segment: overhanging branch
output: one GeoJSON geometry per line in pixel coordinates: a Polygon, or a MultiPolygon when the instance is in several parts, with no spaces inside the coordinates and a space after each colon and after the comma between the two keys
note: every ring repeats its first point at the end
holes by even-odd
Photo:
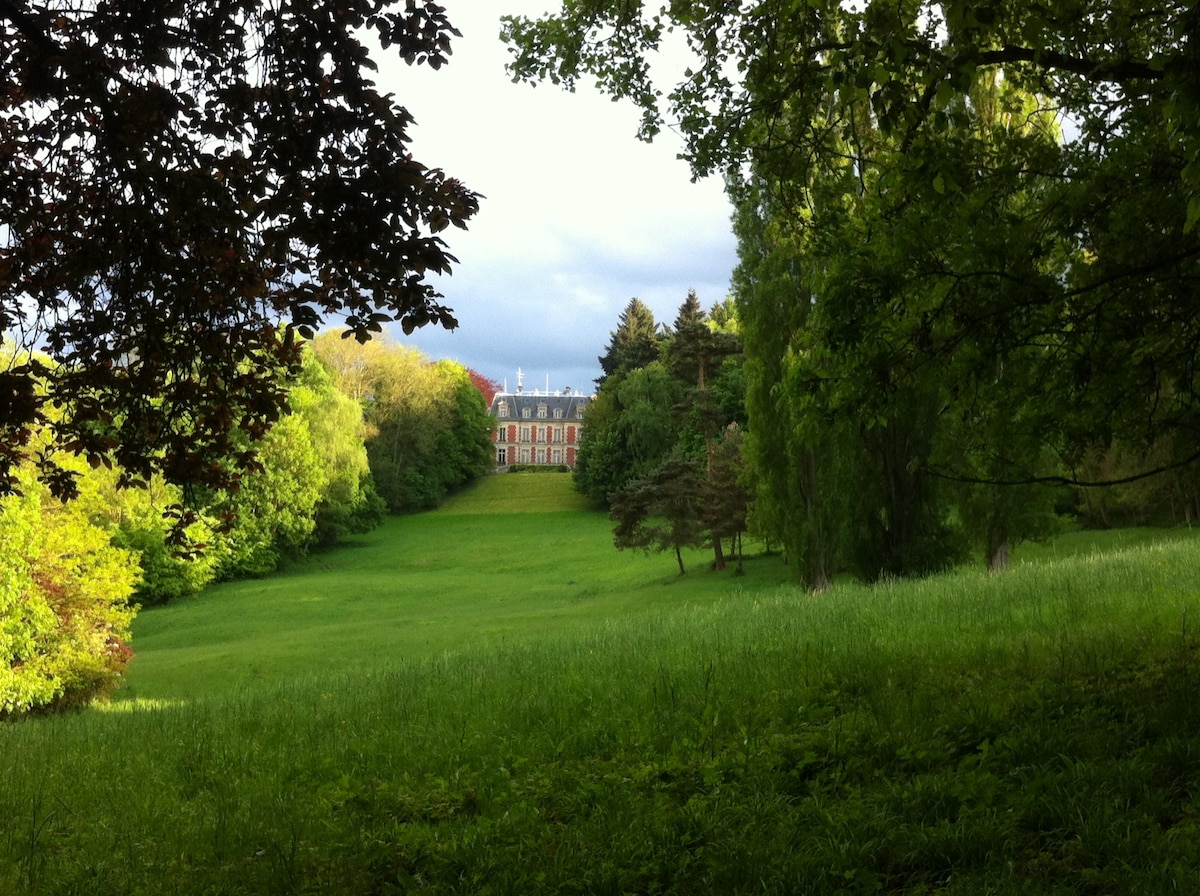
{"type": "Polygon", "coordinates": [[[949,472],[930,467],[924,467],[923,471],[939,479],[966,484],[1002,486],[1002,487],[1041,484],[1090,488],[1107,487],[1133,483],[1187,466],[1200,460],[1200,449],[1187,458],[1133,475],[1116,479],[1090,481],[1068,476],[1039,476],[1014,479],[1000,479],[969,476],[949,472]]]}

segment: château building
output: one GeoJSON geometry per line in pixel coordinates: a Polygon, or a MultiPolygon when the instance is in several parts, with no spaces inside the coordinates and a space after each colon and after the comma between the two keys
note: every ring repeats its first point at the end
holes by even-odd
{"type": "Polygon", "coordinates": [[[592,398],[568,389],[556,392],[525,391],[519,384],[516,392],[500,391],[494,396],[489,411],[494,420],[493,429],[497,467],[517,464],[574,466],[582,428],[584,410],[592,398]]]}

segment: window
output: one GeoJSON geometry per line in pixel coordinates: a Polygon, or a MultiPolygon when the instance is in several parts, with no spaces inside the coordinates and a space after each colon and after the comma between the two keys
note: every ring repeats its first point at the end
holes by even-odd
{"type": "Polygon", "coordinates": [[[584,409],[582,405],[576,408],[576,413],[575,415],[577,419],[582,419],[584,414],[584,409]]]}
{"type": "Polygon", "coordinates": [[[538,415],[537,415],[539,419],[545,419],[547,416],[547,406],[544,404],[539,404],[538,409],[538,415]]]}
{"type": "Polygon", "coordinates": [[[508,406],[506,401],[499,401],[497,409],[497,417],[504,417],[508,416],[508,406]]]}
{"type": "Polygon", "coordinates": [[[527,426],[522,426],[520,430],[520,442],[530,442],[530,428],[527,426]]]}
{"type": "Polygon", "coordinates": [[[557,464],[562,464],[563,462],[562,449],[553,449],[551,453],[552,463],[557,464]]]}
{"type": "Polygon", "coordinates": [[[507,464],[507,453],[505,448],[501,448],[498,450],[497,459],[498,465],[503,466],[507,464]]]}
{"type": "Polygon", "coordinates": [[[536,460],[537,464],[544,464],[546,461],[546,453],[545,449],[537,449],[536,460]]]}
{"type": "Polygon", "coordinates": [[[530,454],[530,450],[527,448],[520,448],[520,462],[525,464],[529,463],[530,454]]]}
{"type": "Polygon", "coordinates": [[[522,409],[521,416],[525,419],[529,419],[531,416],[531,409],[527,407],[522,409]]]}
{"type": "Polygon", "coordinates": [[[554,419],[563,419],[563,412],[562,408],[554,408],[554,419]]]}

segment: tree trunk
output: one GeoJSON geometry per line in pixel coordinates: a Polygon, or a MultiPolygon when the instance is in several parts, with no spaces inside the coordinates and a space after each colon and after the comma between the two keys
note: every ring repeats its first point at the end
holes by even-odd
{"type": "Polygon", "coordinates": [[[726,569],[726,561],[723,547],[720,536],[712,538],[712,543],[714,554],[714,561],[713,568],[717,571],[726,569]]]}
{"type": "Polygon", "coordinates": [[[682,558],[680,546],[677,544],[675,547],[675,552],[680,572],[680,575],[685,575],[685,567],[682,558]]]}
{"type": "Polygon", "coordinates": [[[1010,543],[1006,538],[1000,540],[996,543],[989,546],[989,554],[987,564],[988,572],[1002,572],[1008,570],[1010,566],[1010,543]]]}

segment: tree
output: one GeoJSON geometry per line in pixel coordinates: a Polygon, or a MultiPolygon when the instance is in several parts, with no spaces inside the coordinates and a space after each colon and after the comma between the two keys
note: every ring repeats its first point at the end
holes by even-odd
{"type": "Polygon", "coordinates": [[[743,436],[737,424],[732,422],[725,429],[712,451],[701,487],[700,519],[708,533],[714,552],[714,570],[725,569],[725,557],[721,545],[723,538],[731,539],[731,546],[740,545],[742,535],[745,531],[753,495],[747,483],[743,451],[743,436]]]}
{"type": "Polygon", "coordinates": [[[0,499],[0,719],[36,710],[77,706],[113,689],[132,655],[127,643],[135,610],[129,600],[138,578],[138,566],[131,552],[111,546],[109,529],[94,524],[92,518],[101,507],[86,499],[67,505],[47,495],[28,465],[17,472],[22,493],[0,499]]]}
{"type": "Polygon", "coordinates": [[[338,3],[189,3],[155,0],[137,4],[2,0],[0,9],[0,278],[0,331],[9,361],[0,372],[0,493],[17,490],[16,468],[30,456],[56,496],[73,496],[76,471],[54,459],[61,452],[83,455],[92,463],[116,461],[124,483],[147,482],[156,471],[168,481],[223,489],[254,464],[253,445],[286,410],[281,379],[300,364],[295,332],[308,336],[329,315],[343,316],[350,334],[361,341],[394,320],[407,330],[433,322],[452,328],[457,323],[425,276],[449,271],[454,260],[438,233],[452,225],[463,228],[478,209],[478,196],[456,180],[413,159],[409,151],[411,116],[371,81],[370,39],[412,63],[444,64],[455,31],[433,1],[348,0],[338,3]],[[32,433],[45,426],[51,444],[35,449],[32,433]],[[50,355],[49,365],[27,355],[35,345],[50,355]]]}
{"type": "Polygon", "coordinates": [[[309,345],[305,351],[302,371],[289,396],[290,405],[303,421],[324,469],[324,481],[314,513],[314,542],[325,545],[333,544],[346,535],[371,531],[382,522],[384,511],[383,504],[374,487],[364,441],[368,431],[361,404],[338,389],[331,374],[323,366],[309,345]]]}
{"type": "Polygon", "coordinates": [[[492,466],[491,421],[481,393],[464,366],[448,361],[431,363],[419,351],[378,339],[363,345],[344,340],[338,332],[321,333],[311,344],[316,352],[334,373],[340,386],[360,400],[367,429],[367,455],[376,491],[393,513],[434,508],[450,491],[485,473],[492,466]]]}
{"type": "Polygon", "coordinates": [[[78,502],[88,507],[92,521],[110,530],[113,544],[135,552],[142,574],[134,595],[142,606],[164,603],[194,594],[215,578],[263,575],[275,570],[285,558],[305,553],[312,544],[330,545],[347,534],[369,531],[383,520],[383,505],[372,487],[363,439],[365,430],[360,406],[335,388],[333,380],[311,350],[304,351],[300,374],[290,385],[288,400],[290,410],[259,445],[258,468],[243,475],[234,493],[215,491],[196,498],[196,518],[187,529],[188,542],[204,549],[185,552],[173,551],[167,541],[169,523],[162,511],[181,502],[180,488],[154,476],[146,488],[118,489],[119,471],[99,467],[81,478],[78,502]]]}
{"type": "MultiPolygon", "coordinates": [[[[973,420],[962,463],[924,437],[920,455],[905,460],[948,482],[1011,485],[1078,480],[1078,463],[1095,442],[1147,445],[1168,432],[1194,447],[1200,437],[1200,318],[1194,313],[1200,251],[1200,11],[1190,5],[1083,0],[1066,6],[1022,1],[1010,4],[807,0],[737,7],[705,1],[659,7],[603,2],[566,5],[555,17],[505,20],[514,74],[572,85],[585,72],[610,92],[643,105],[643,136],[653,136],[669,113],[696,175],[728,171],[734,198],[771,226],[753,244],[758,266],[774,286],[752,298],[768,307],[743,310],[751,389],[784,389],[788,368],[809,371],[794,386],[822,386],[811,412],[854,416],[868,430],[905,421],[906,403],[951,399],[944,411],[973,420]],[[645,62],[671,29],[683,35],[695,58],[673,90],[659,91],[645,62]],[[1038,398],[1017,414],[1002,396],[1030,385],[1038,398]],[[839,286],[833,270],[848,278],[845,303],[825,301],[839,286]],[[1060,457],[1060,469],[1045,469],[1047,449],[1060,457]],[[1065,141],[1057,134],[1059,117],[1073,125],[1065,141]],[[778,293],[789,277],[796,292],[778,293]],[[1043,450],[1029,450],[1028,433],[1043,450]]],[[[824,530],[824,502],[796,501],[804,481],[811,497],[823,491],[810,473],[851,458],[814,436],[793,452],[793,470],[759,471],[775,499],[780,521],[796,507],[808,507],[807,523],[789,529],[824,530]]],[[[751,401],[757,464],[777,458],[753,413],[778,412],[764,395],[751,401]]],[[[851,448],[858,435],[825,419],[839,443],[851,448]]],[[[1200,449],[1171,462],[1194,462],[1200,449]]]]}
{"type": "Polygon", "coordinates": [[[493,399],[496,394],[500,392],[502,388],[501,384],[472,369],[467,369],[471,382],[482,395],[485,407],[490,407],[493,399]]]}
{"type": "Polygon", "coordinates": [[[682,395],[682,385],[672,377],[663,362],[657,360],[607,379],[585,411],[584,422],[575,475],[576,489],[601,504],[607,504],[613,494],[635,479],[649,474],[676,449],[680,437],[676,411],[682,395]]]}
{"type": "Polygon", "coordinates": [[[237,490],[218,498],[208,509],[214,516],[229,520],[228,531],[218,540],[218,577],[225,578],[263,576],[275,570],[284,558],[302,553],[313,540],[317,508],[329,482],[329,473],[303,414],[294,410],[281,419],[263,439],[259,452],[259,467],[243,477],[237,490]]]}
{"type": "Polygon", "coordinates": [[[598,359],[604,374],[595,381],[602,388],[607,379],[644,366],[658,359],[660,352],[660,334],[652,313],[642,301],[634,297],[620,315],[617,330],[610,332],[610,340],[605,353],[598,359]]]}
{"type": "Polygon", "coordinates": [[[220,522],[202,509],[184,532],[188,545],[203,545],[205,549],[181,551],[171,546],[169,534],[174,522],[163,510],[180,504],[183,499],[180,487],[164,483],[161,476],[154,476],[146,488],[117,488],[120,471],[101,468],[89,471],[79,482],[80,494],[76,502],[94,508],[91,519],[111,532],[111,544],[135,553],[141,573],[132,597],[140,607],[158,605],[196,594],[215,578],[225,552],[218,546],[228,533],[219,533],[220,522]]]}
{"type": "Polygon", "coordinates": [[[582,433],[572,477],[573,488],[598,506],[607,507],[609,498],[613,491],[626,481],[628,474],[623,434],[617,426],[621,409],[611,389],[602,386],[584,410],[582,433]]]}
{"type": "Polygon", "coordinates": [[[438,501],[451,491],[471,482],[491,469],[495,462],[491,434],[493,421],[488,411],[489,405],[469,369],[456,362],[442,359],[435,365],[441,379],[446,413],[449,417],[448,424],[439,435],[434,457],[437,462],[438,478],[442,488],[438,501]]]}
{"type": "Polygon", "coordinates": [[[686,574],[681,548],[703,544],[704,530],[700,517],[701,477],[695,462],[684,458],[673,457],[666,460],[647,476],[634,479],[612,496],[610,518],[615,522],[614,543],[619,549],[638,548],[649,552],[674,551],[680,575],[686,574]]]}
{"type": "MultiPolygon", "coordinates": [[[[715,488],[716,471],[715,464],[716,440],[729,421],[724,420],[709,384],[709,371],[723,358],[740,353],[741,344],[733,334],[710,327],[707,314],[703,310],[693,289],[679,309],[666,353],[673,374],[688,385],[679,408],[704,442],[704,479],[710,488],[715,488]]],[[[719,570],[726,568],[721,536],[713,535],[714,567],[719,570]]]]}

